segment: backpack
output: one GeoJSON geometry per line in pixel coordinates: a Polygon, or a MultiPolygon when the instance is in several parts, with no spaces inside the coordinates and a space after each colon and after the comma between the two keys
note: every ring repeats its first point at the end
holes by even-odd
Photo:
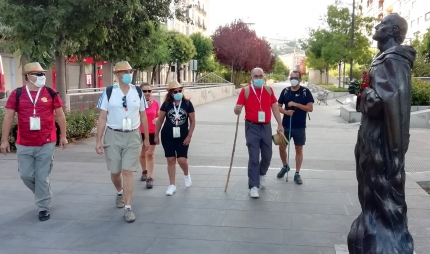
{"type": "MultiPolygon", "coordinates": [[[[306,97],[306,90],[308,89],[302,86],[300,86],[299,90],[305,100],[306,97]]],[[[291,87],[288,87],[284,89],[284,91],[283,96],[286,97],[284,96],[289,96],[289,93],[291,93],[291,87]]],[[[310,115],[308,111],[307,114],[310,121],[310,115]]]]}
{"type": "MultiPolygon", "coordinates": [[[[110,98],[113,90],[113,86],[110,86],[106,88],[107,100],[109,101],[110,98]]],[[[140,87],[139,86],[135,86],[139,96],[139,99],[142,99],[143,93],[140,87]]]]}
{"type": "MultiPolygon", "coordinates": [[[[250,89],[250,85],[249,85],[244,88],[245,90],[245,100],[249,97],[250,89]]],[[[269,94],[271,97],[272,93],[272,89],[268,86],[265,85],[263,86],[269,94]]]]}
{"type": "MultiPolygon", "coordinates": [[[[16,89],[16,99],[15,112],[18,112],[19,101],[20,95],[21,97],[23,87],[20,87],[16,89]]],[[[60,138],[60,127],[57,121],[55,121],[56,131],[56,137],[57,139],[56,146],[59,146],[60,138]]],[[[53,100],[58,94],[58,92],[54,91],[52,88],[48,87],[45,86],[51,97],[53,100]]],[[[13,136],[16,142],[17,139],[18,125],[18,123],[15,125],[14,125],[11,131],[13,136]]]]}

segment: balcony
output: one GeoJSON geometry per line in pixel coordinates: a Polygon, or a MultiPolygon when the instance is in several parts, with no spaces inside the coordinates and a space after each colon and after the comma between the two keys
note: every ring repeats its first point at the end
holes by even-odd
{"type": "Polygon", "coordinates": [[[206,12],[200,5],[195,5],[197,11],[206,16],[207,13],[206,12]]]}

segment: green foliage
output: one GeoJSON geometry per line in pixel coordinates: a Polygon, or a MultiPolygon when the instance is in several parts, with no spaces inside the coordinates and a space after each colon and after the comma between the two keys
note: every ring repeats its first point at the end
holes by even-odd
{"type": "Polygon", "coordinates": [[[149,36],[138,41],[135,45],[134,54],[130,54],[125,60],[129,60],[131,65],[135,68],[139,70],[143,70],[156,65],[163,64],[168,62],[170,57],[168,45],[168,40],[169,35],[167,29],[162,26],[157,26],[150,22],[149,21],[148,26],[150,30],[149,36]]]}
{"type": "MultiPolygon", "coordinates": [[[[87,111],[80,110],[71,112],[65,112],[67,124],[67,129],[66,134],[69,142],[74,142],[80,139],[86,138],[90,137],[93,131],[96,126],[97,116],[95,113],[95,108],[91,108],[87,111]]],[[[12,151],[16,151],[15,140],[11,132],[9,136],[9,140],[10,146],[12,151]]],[[[6,110],[4,109],[0,109],[0,126],[4,123],[3,122],[6,110]]],[[[14,120],[13,126],[17,124],[16,116],[14,120]]],[[[0,137],[2,135],[2,131],[0,127],[0,137]]]]}
{"type": "Polygon", "coordinates": [[[304,82],[308,82],[309,78],[308,75],[302,75],[302,79],[304,82]]]}
{"type": "Polygon", "coordinates": [[[275,63],[274,67],[272,71],[273,74],[282,75],[284,76],[284,80],[289,73],[289,70],[287,66],[284,64],[280,58],[276,57],[275,63]]]}
{"type": "Polygon", "coordinates": [[[284,74],[275,73],[272,75],[272,79],[276,81],[274,82],[284,81],[286,80],[287,76],[284,74]]]}
{"type": "Polygon", "coordinates": [[[411,104],[416,106],[423,105],[430,105],[430,82],[423,81],[420,79],[416,78],[412,78],[412,88],[411,92],[412,96],[411,104]]]}
{"type": "Polygon", "coordinates": [[[95,113],[95,109],[94,107],[86,111],[81,110],[69,112],[66,112],[67,129],[66,134],[70,142],[74,142],[79,139],[86,138],[90,137],[92,132],[96,126],[97,116],[95,113]]]}
{"type": "Polygon", "coordinates": [[[199,73],[206,72],[210,72],[214,71],[215,67],[214,65],[213,50],[213,44],[211,39],[212,38],[206,37],[199,32],[191,35],[190,38],[193,42],[194,46],[196,50],[196,54],[194,58],[198,61],[197,68],[197,72],[199,73]]]}
{"type": "MultiPolygon", "coordinates": [[[[11,150],[14,151],[16,150],[15,144],[15,140],[11,132],[9,136],[9,142],[11,150]]],[[[0,108],[0,126],[2,126],[3,124],[4,118],[6,114],[6,109],[2,108],[0,108]]],[[[2,137],[2,128],[0,127],[0,137],[2,137]]],[[[14,125],[16,125],[16,119],[15,117],[13,124],[14,125]]]]}
{"type": "Polygon", "coordinates": [[[358,15],[355,16],[354,37],[354,48],[351,48],[351,43],[350,39],[351,33],[351,15],[347,7],[342,7],[339,0],[333,5],[328,6],[326,15],[323,21],[327,28],[321,29],[311,29],[307,40],[301,40],[301,46],[306,51],[308,67],[314,69],[322,71],[326,71],[331,68],[342,62],[348,62],[352,58],[356,64],[368,64],[374,55],[370,48],[370,43],[367,37],[372,32],[374,18],[366,17],[358,15]]]}
{"type": "Polygon", "coordinates": [[[337,87],[333,84],[331,83],[327,84],[319,83],[318,86],[322,87],[320,88],[326,89],[332,92],[348,92],[348,89],[347,88],[337,87]]]}
{"type": "Polygon", "coordinates": [[[430,75],[430,60],[429,56],[430,48],[430,29],[428,29],[426,33],[423,35],[423,39],[421,41],[419,38],[419,33],[415,33],[415,39],[411,42],[411,46],[413,46],[417,51],[417,57],[416,57],[412,71],[412,74],[416,77],[429,77],[430,75]]]}
{"type": "Polygon", "coordinates": [[[190,38],[183,34],[179,33],[170,33],[168,39],[168,46],[170,54],[170,57],[169,62],[173,63],[177,62],[178,64],[182,64],[186,62],[188,62],[195,56],[197,52],[192,40],[190,38]]]}

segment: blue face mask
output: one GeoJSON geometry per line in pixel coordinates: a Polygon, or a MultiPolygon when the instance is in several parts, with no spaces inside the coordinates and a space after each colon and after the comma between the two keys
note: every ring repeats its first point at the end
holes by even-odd
{"type": "Polygon", "coordinates": [[[122,79],[122,81],[123,83],[128,85],[129,84],[132,82],[132,74],[123,74],[122,79]]]}
{"type": "Polygon", "coordinates": [[[254,79],[253,81],[253,85],[257,87],[262,87],[264,83],[264,80],[262,79],[254,79]]]}
{"type": "Polygon", "coordinates": [[[183,98],[183,94],[181,93],[175,93],[177,94],[173,94],[173,98],[178,101],[179,101],[183,98]]]}

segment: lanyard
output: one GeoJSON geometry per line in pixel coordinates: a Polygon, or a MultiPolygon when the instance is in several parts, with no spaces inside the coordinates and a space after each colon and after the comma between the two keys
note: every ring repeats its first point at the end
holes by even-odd
{"type": "Polygon", "coordinates": [[[261,112],[262,110],[261,103],[263,90],[263,86],[261,89],[260,98],[258,98],[258,97],[255,90],[253,85],[251,85],[251,87],[253,91],[256,96],[258,101],[259,101],[260,107],[261,112]]]}
{"type": "Polygon", "coordinates": [[[41,90],[41,88],[39,88],[35,99],[33,102],[33,99],[29,90],[27,86],[26,89],[26,90],[29,98],[33,105],[34,106],[33,111],[34,117],[36,114],[36,104],[38,100],[41,90]]]}
{"type": "Polygon", "coordinates": [[[175,114],[176,127],[178,125],[179,115],[179,111],[181,107],[182,100],[181,100],[178,106],[178,107],[177,109],[175,103],[173,103],[175,114]]]}

